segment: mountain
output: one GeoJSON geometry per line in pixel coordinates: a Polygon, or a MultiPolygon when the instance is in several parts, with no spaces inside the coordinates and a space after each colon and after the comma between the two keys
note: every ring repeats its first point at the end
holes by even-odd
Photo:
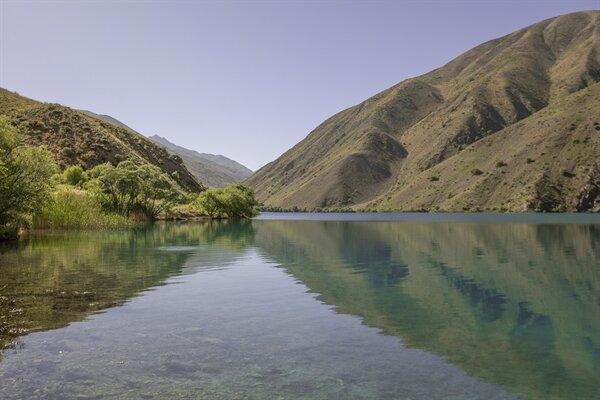
{"type": "Polygon", "coordinates": [[[442,67],[420,76],[406,80],[326,120],[295,146],[254,174],[247,182],[255,188],[259,199],[269,206],[305,208],[309,209],[343,207],[377,210],[415,210],[600,211],[600,11],[585,11],[548,19],[500,38],[486,42],[459,56],[442,67]]]}
{"type": "Polygon", "coordinates": [[[179,156],[183,161],[185,165],[192,174],[210,187],[223,187],[235,182],[241,182],[252,175],[252,171],[241,164],[222,155],[216,155],[205,153],[201,153],[173,144],[166,139],[157,135],[149,136],[149,139],[158,145],[163,147],[172,154],[179,156]]]}
{"type": "Polygon", "coordinates": [[[186,168],[179,156],[169,154],[166,150],[129,128],[116,125],[90,112],[82,112],[57,104],[41,103],[0,88],[0,115],[6,116],[13,124],[19,126],[22,132],[21,139],[24,143],[31,145],[46,145],[55,155],[56,161],[60,166],[79,165],[88,168],[107,162],[115,164],[126,159],[130,159],[138,163],[147,163],[155,165],[169,175],[185,190],[197,192],[205,188],[186,168]]]}
{"type": "Polygon", "coordinates": [[[87,115],[108,123],[124,129],[132,133],[139,134],[139,133],[120,121],[108,115],[102,114],[98,114],[88,110],[81,109],[77,111],[87,115]]]}

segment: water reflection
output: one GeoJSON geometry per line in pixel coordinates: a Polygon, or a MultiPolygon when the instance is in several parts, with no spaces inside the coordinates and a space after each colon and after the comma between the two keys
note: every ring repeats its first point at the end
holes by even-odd
{"type": "Polygon", "coordinates": [[[24,342],[31,352],[8,350],[0,364],[0,379],[11,380],[0,393],[10,399],[31,395],[37,388],[52,387],[53,393],[98,396],[131,389],[131,398],[202,394],[208,398],[421,398],[511,398],[510,393],[526,399],[590,399],[600,397],[600,226],[591,224],[438,223],[256,220],[251,222],[169,223],[130,232],[95,233],[33,236],[16,247],[0,247],[0,345],[18,348],[24,342]],[[29,332],[65,327],[75,321],[87,321],[65,332],[70,341],[56,335],[17,338],[29,332]],[[109,366],[115,350],[125,362],[122,373],[128,383],[115,383],[109,366]],[[391,338],[399,338],[403,345],[441,356],[459,369],[450,369],[440,360],[399,348],[391,338]],[[61,367],[47,352],[71,348],[72,365],[61,367]],[[341,315],[356,316],[389,337],[375,334],[341,315]],[[104,319],[87,316],[124,304],[104,319]],[[27,370],[29,385],[21,385],[14,379],[27,370]],[[337,315],[313,300],[306,290],[334,309],[337,315]],[[102,350],[92,351],[93,359],[84,350],[89,341],[102,350]],[[67,387],[47,386],[53,381],[70,382],[67,387]],[[278,268],[290,277],[286,280],[275,272],[278,268]],[[482,382],[500,385],[506,393],[482,382]],[[460,370],[477,380],[460,377],[460,370]],[[102,332],[116,329],[122,336],[102,332]],[[53,347],[47,342],[59,338],[53,347]]]}
{"type": "Polygon", "coordinates": [[[236,251],[245,246],[244,240],[252,240],[253,234],[251,223],[231,223],[224,220],[191,225],[173,223],[150,226],[132,231],[63,233],[33,235],[16,244],[3,244],[0,248],[0,348],[18,346],[14,339],[29,332],[62,327],[85,318],[88,314],[119,305],[146,290],[162,284],[170,276],[193,272],[198,268],[221,268],[236,260],[236,251]],[[185,268],[187,262],[194,268],[185,268]]]}
{"type": "Polygon", "coordinates": [[[269,221],[257,224],[257,246],[269,256],[277,260],[292,275],[320,295],[319,299],[336,307],[338,312],[361,316],[366,324],[382,329],[387,334],[398,336],[409,345],[442,355],[471,374],[503,386],[528,398],[551,399],[572,399],[597,398],[600,394],[600,233],[598,225],[456,224],[448,223],[371,223],[296,221],[269,221]]]}

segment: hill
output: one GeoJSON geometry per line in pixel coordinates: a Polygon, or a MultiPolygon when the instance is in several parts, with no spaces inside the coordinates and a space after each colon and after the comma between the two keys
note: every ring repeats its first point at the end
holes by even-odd
{"type": "Polygon", "coordinates": [[[442,67],[420,76],[406,80],[326,120],[300,142],[277,159],[256,172],[247,182],[256,189],[259,200],[270,206],[295,207],[310,209],[344,207],[378,210],[415,210],[600,211],[600,11],[588,11],[564,15],[543,21],[500,38],[486,42],[459,56],[442,67]]]}
{"type": "Polygon", "coordinates": [[[204,187],[186,168],[179,156],[169,154],[166,150],[134,131],[126,127],[122,127],[106,121],[95,114],[76,110],[57,104],[41,103],[0,88],[0,114],[5,116],[23,132],[22,139],[28,145],[46,145],[55,155],[56,161],[62,167],[79,164],[87,169],[99,164],[109,162],[115,164],[126,159],[130,159],[138,163],[147,163],[155,165],[168,174],[186,191],[200,192],[204,187]]]}
{"type": "Polygon", "coordinates": [[[188,170],[196,177],[210,187],[223,187],[235,182],[241,182],[252,175],[252,171],[241,164],[222,155],[217,155],[205,153],[201,153],[174,144],[164,138],[157,135],[149,136],[149,139],[158,145],[164,148],[172,154],[180,156],[188,170]]]}
{"type": "MultiPolygon", "coordinates": [[[[165,148],[169,153],[180,157],[188,170],[200,181],[210,187],[223,187],[235,182],[241,182],[252,175],[252,171],[241,164],[224,156],[205,153],[200,153],[177,145],[158,135],[148,136],[148,139],[161,147],[165,148]]],[[[120,121],[108,115],[98,114],[85,110],[78,110],[81,112],[136,134],[140,134],[120,121]]]]}

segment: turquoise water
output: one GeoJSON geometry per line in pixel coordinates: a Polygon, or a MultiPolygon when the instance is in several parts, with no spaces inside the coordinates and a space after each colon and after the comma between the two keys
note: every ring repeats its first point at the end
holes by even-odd
{"type": "Polygon", "coordinates": [[[600,399],[600,217],[592,215],[390,214],[265,214],[253,221],[227,222],[167,223],[133,231],[35,234],[17,245],[0,247],[0,393],[0,399],[69,399],[74,398],[166,399],[600,399]]]}

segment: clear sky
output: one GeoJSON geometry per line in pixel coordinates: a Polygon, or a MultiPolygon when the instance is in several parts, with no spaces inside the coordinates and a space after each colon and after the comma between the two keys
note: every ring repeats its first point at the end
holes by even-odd
{"type": "Polygon", "coordinates": [[[406,78],[424,73],[443,64],[473,46],[543,19],[574,11],[600,8],[600,1],[370,1],[356,2],[340,1],[220,2],[198,1],[0,1],[0,86],[32,98],[111,115],[146,135],[159,134],[180,145],[203,152],[223,154],[255,169],[274,159],[305,136],[326,118],[406,78]]]}

